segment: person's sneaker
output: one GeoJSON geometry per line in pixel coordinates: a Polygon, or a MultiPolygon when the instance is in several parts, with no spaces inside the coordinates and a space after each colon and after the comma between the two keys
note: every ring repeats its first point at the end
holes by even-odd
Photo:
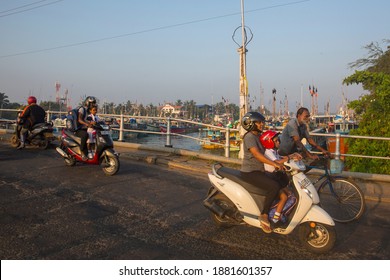
{"type": "Polygon", "coordinates": [[[81,153],[81,157],[83,161],[85,161],[89,158],[83,153],[81,153]]]}
{"type": "Polygon", "coordinates": [[[25,144],[22,142],[20,142],[19,147],[18,145],[17,149],[24,149],[25,148],[25,144]]]}

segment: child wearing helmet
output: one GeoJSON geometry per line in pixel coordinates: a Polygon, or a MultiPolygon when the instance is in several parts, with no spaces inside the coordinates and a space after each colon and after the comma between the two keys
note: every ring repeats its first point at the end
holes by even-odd
{"type": "MultiPolygon", "coordinates": [[[[264,154],[270,161],[282,164],[290,159],[299,160],[303,158],[297,153],[287,156],[281,156],[278,154],[278,150],[280,143],[279,136],[280,132],[268,130],[260,136],[260,141],[266,150],[264,154]]],[[[265,163],[264,167],[268,176],[274,178],[282,183],[282,185],[286,186],[279,191],[279,201],[276,207],[276,210],[274,214],[270,219],[275,223],[279,222],[282,219],[281,214],[285,204],[286,204],[288,197],[291,193],[287,187],[289,180],[288,176],[284,172],[280,172],[273,167],[275,166],[265,163]]]]}

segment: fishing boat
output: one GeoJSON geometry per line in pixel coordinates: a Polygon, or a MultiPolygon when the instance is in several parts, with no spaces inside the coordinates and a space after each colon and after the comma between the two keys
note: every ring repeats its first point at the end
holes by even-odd
{"type": "Polygon", "coordinates": [[[359,128],[357,123],[353,121],[349,121],[344,119],[337,119],[335,118],[334,122],[332,122],[328,123],[328,132],[331,133],[349,134],[351,130],[359,128]]]}
{"type": "MultiPolygon", "coordinates": [[[[182,134],[184,134],[186,131],[185,127],[175,125],[171,125],[170,130],[171,133],[182,134]]],[[[164,123],[164,125],[160,125],[159,127],[161,132],[163,133],[167,133],[167,127],[164,123]]]]}
{"type": "Polygon", "coordinates": [[[225,145],[225,143],[221,143],[221,141],[219,140],[213,140],[206,137],[207,138],[203,138],[200,142],[201,147],[204,149],[210,150],[219,149],[223,149],[225,145]]]}
{"type": "Polygon", "coordinates": [[[146,126],[146,130],[149,131],[156,132],[160,132],[160,125],[159,123],[151,122],[152,123],[147,123],[146,126]]]}

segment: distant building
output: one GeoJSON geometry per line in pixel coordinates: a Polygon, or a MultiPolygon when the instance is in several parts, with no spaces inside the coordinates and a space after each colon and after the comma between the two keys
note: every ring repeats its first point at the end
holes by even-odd
{"type": "Polygon", "coordinates": [[[183,106],[175,106],[168,103],[161,108],[160,115],[160,117],[165,117],[170,116],[175,118],[184,116],[183,115],[183,111],[182,110],[183,106]]]}

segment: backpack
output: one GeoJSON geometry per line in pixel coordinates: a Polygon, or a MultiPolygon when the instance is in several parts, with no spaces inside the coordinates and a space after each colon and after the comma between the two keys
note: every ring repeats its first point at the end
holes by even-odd
{"type": "MultiPolygon", "coordinates": [[[[297,202],[297,199],[293,193],[289,195],[287,200],[283,208],[281,215],[281,219],[282,223],[285,223],[287,220],[287,216],[290,214],[297,202]]],[[[271,220],[274,215],[276,211],[276,208],[278,204],[278,201],[274,201],[273,205],[272,205],[270,210],[268,214],[271,220]]]]}
{"type": "Polygon", "coordinates": [[[75,108],[68,112],[68,114],[66,118],[66,129],[67,129],[73,132],[77,131],[80,127],[80,125],[78,121],[78,112],[80,108],[83,108],[84,114],[85,117],[86,112],[85,108],[81,106],[76,108],[75,108]]]}

